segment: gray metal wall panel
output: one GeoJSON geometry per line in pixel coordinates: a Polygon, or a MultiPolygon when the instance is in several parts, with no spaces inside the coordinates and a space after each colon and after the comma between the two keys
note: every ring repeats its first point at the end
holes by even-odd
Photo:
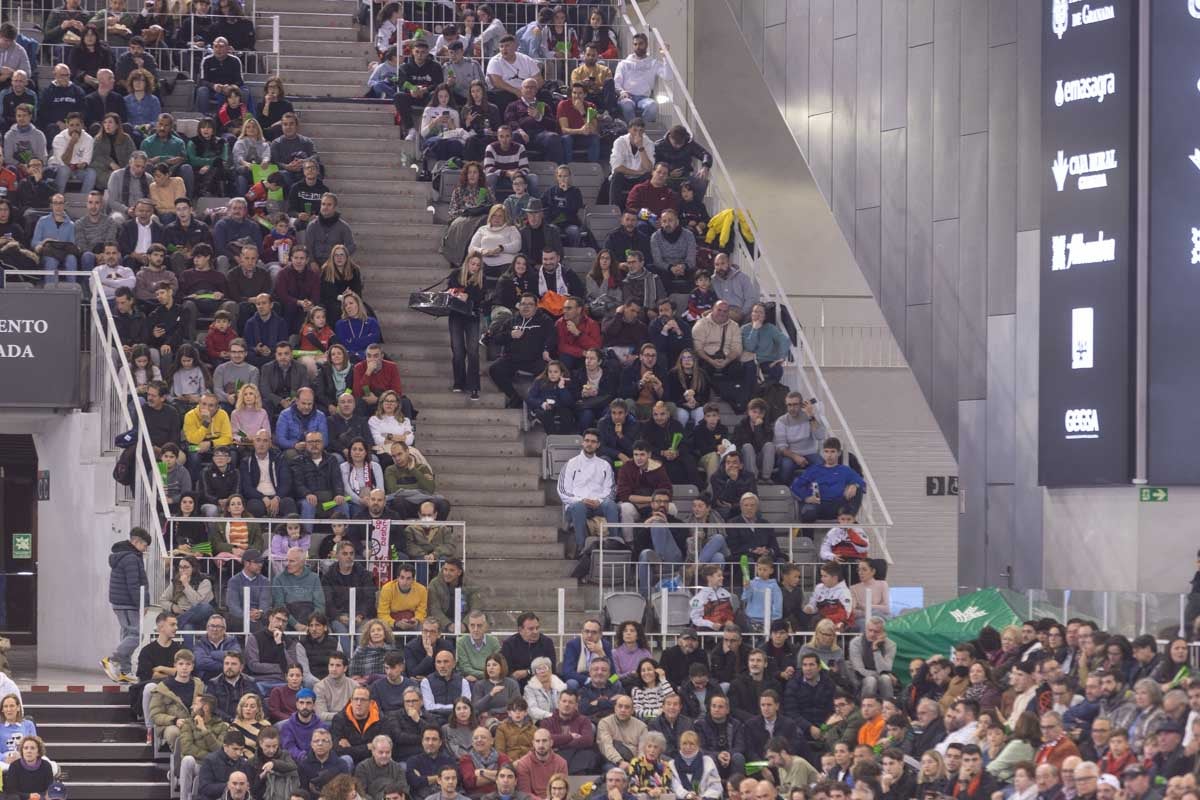
{"type": "Polygon", "coordinates": [[[1046,172],[1041,153],[1041,48],[1042,20],[1040,3],[1023,3],[1018,6],[1017,71],[1017,231],[1034,230],[1040,226],[1041,188],[1046,172]]]}
{"type": "Polygon", "coordinates": [[[933,384],[933,340],[932,304],[907,305],[906,312],[906,342],[905,351],[908,364],[913,374],[926,397],[931,396],[933,384]]]}
{"type": "Polygon", "coordinates": [[[741,30],[754,59],[761,69],[765,69],[763,56],[764,14],[764,0],[743,0],[740,17],[741,30]]]}
{"type": "MultiPolygon", "coordinates": [[[[977,546],[980,558],[986,558],[986,572],[981,586],[996,586],[1008,589],[1018,555],[1012,536],[1015,508],[1014,486],[1007,484],[989,484],[986,489],[986,538],[984,547],[977,546]]],[[[1037,560],[1026,557],[1020,560],[1037,560]]]]}
{"type": "Polygon", "coordinates": [[[786,96],[785,117],[803,155],[808,158],[809,151],[810,35],[810,0],[788,0],[786,30],[791,46],[787,47],[786,96]]]}
{"type": "Polygon", "coordinates": [[[856,150],[857,36],[850,36],[834,40],[833,112],[832,167],[832,196],[834,216],[849,239],[854,229],[856,170],[855,160],[856,150]]]}
{"type": "Polygon", "coordinates": [[[1014,313],[987,317],[987,394],[988,404],[987,427],[987,478],[989,483],[1014,483],[1016,474],[1015,457],[1015,372],[1016,368],[1015,337],[1016,318],[1014,313]]]}
{"type": "Polygon", "coordinates": [[[874,296],[878,299],[880,295],[881,221],[881,209],[877,206],[856,211],[855,231],[854,235],[855,247],[855,258],[874,296]]]}
{"type": "Polygon", "coordinates": [[[879,300],[882,311],[897,341],[905,341],[904,328],[906,320],[906,220],[907,216],[906,195],[906,132],[903,128],[882,133],[881,200],[881,267],[879,300]]]}
{"type": "Polygon", "coordinates": [[[988,114],[988,55],[987,51],[988,15],[987,0],[961,0],[960,30],[960,65],[961,85],[960,108],[960,133],[965,134],[981,132],[987,130],[988,114]]]}
{"type": "MultiPolygon", "coordinates": [[[[934,0],[908,0],[907,45],[912,46],[917,46],[928,43],[934,40],[934,0]]],[[[905,4],[896,0],[891,0],[891,4],[902,6],[905,4]]]]}
{"type": "Polygon", "coordinates": [[[881,61],[881,130],[889,130],[902,127],[906,124],[907,110],[907,41],[906,37],[907,9],[904,3],[893,0],[882,4],[881,61]]]}
{"type": "Polygon", "coordinates": [[[911,305],[931,302],[930,275],[932,264],[932,162],[933,72],[934,44],[929,44],[909,49],[906,194],[908,215],[906,244],[907,260],[906,302],[911,305]]]}
{"type": "MultiPolygon", "coordinates": [[[[1017,0],[989,0],[988,11],[988,40],[989,46],[994,46],[1013,43],[1017,41],[1017,0]]],[[[1038,7],[1037,3],[1024,2],[1024,5],[1038,7]]]]}
{"type": "Polygon", "coordinates": [[[952,452],[958,453],[958,315],[959,223],[957,219],[934,222],[933,229],[932,309],[933,389],[929,396],[934,415],[945,435],[952,452]]]}
{"type": "MultiPolygon", "coordinates": [[[[959,300],[958,371],[960,401],[986,397],[986,339],[985,318],[986,314],[987,204],[987,133],[964,136],[961,140],[961,180],[959,243],[959,270],[958,293],[959,300]]],[[[964,433],[960,426],[960,443],[964,433]]]]}
{"type": "MultiPolygon", "coordinates": [[[[1039,553],[1043,547],[1042,514],[1043,491],[1037,484],[1038,425],[1037,404],[1031,400],[1037,397],[1040,351],[1038,338],[1040,231],[1034,230],[1017,234],[1017,295],[1014,394],[1018,401],[1015,406],[1015,457],[1016,461],[1015,514],[1013,532],[1017,553],[1039,553]]],[[[1015,567],[1014,585],[1020,589],[1043,586],[1043,558],[1019,559],[1015,567]]]]}
{"type": "Polygon", "coordinates": [[[784,23],[787,19],[787,14],[788,10],[787,3],[776,0],[771,0],[765,3],[764,16],[764,24],[768,27],[784,23]]]}
{"type": "Polygon", "coordinates": [[[934,221],[957,218],[959,211],[960,70],[960,20],[961,6],[959,0],[936,0],[934,21],[933,114],[932,135],[933,139],[932,192],[934,221]]]}
{"type": "Polygon", "coordinates": [[[834,9],[833,35],[835,39],[855,35],[857,31],[857,0],[835,0],[834,9]]]}
{"type": "Polygon", "coordinates": [[[809,114],[815,115],[832,111],[833,71],[833,0],[811,0],[811,6],[809,36],[809,114]]]}
{"type": "Polygon", "coordinates": [[[809,143],[808,164],[814,178],[831,209],[832,171],[832,155],[831,146],[832,124],[832,112],[809,117],[809,143]]]}
{"type": "Polygon", "coordinates": [[[763,56],[764,72],[764,79],[777,105],[782,106],[786,99],[787,63],[787,30],[785,25],[777,25],[764,29],[764,52],[763,56]]]}
{"type": "Polygon", "coordinates": [[[986,478],[985,473],[986,443],[985,434],[986,400],[963,400],[959,404],[959,475],[960,497],[959,532],[959,586],[976,587],[986,585],[983,560],[983,545],[986,533],[986,478]]]}
{"type": "Polygon", "coordinates": [[[856,209],[875,207],[880,203],[880,109],[882,0],[858,0],[857,53],[856,144],[856,209]]]}
{"type": "Polygon", "coordinates": [[[1016,251],[1017,129],[1016,74],[1017,45],[1009,44],[989,49],[988,192],[987,306],[989,314],[1012,314],[1015,309],[1016,251]]]}

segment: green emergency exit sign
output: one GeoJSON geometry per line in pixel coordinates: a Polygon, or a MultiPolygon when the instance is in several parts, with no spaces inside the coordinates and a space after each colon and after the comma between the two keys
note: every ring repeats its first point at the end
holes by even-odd
{"type": "Polygon", "coordinates": [[[32,559],[32,533],[12,533],[12,557],[15,559],[32,559]]]}
{"type": "Polygon", "coordinates": [[[1141,502],[1168,502],[1168,489],[1161,487],[1144,487],[1139,489],[1139,498],[1141,502]]]}

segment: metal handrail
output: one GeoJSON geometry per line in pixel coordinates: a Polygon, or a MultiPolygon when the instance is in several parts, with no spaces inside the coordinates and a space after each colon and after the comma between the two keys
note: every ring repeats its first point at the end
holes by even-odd
{"type": "MultiPolygon", "coordinates": [[[[877,507],[884,524],[890,528],[894,523],[855,436],[815,359],[806,358],[806,353],[814,352],[802,328],[797,326],[798,345],[792,348],[796,371],[808,390],[814,389],[802,365],[807,365],[811,371],[820,395],[830,404],[834,418],[849,450],[859,454],[864,479],[869,488],[865,505],[868,520],[874,523],[874,511],[877,507]]],[[[687,88],[686,83],[660,32],[648,24],[637,0],[628,0],[625,6],[632,9],[637,19],[637,26],[624,16],[631,29],[639,26],[651,35],[659,48],[665,52],[664,58],[671,76],[666,88],[673,90],[677,88],[688,111],[687,116],[707,141],[717,171],[733,199],[733,208],[743,211],[747,223],[753,230],[757,227],[746,205],[742,202],[731,174],[713,140],[687,88]]],[[[760,241],[756,238],[758,257],[749,261],[760,274],[764,273],[771,278],[777,302],[785,308],[794,320],[800,319],[783,289],[783,285],[760,241]]],[[[673,97],[668,97],[680,120],[686,116],[678,110],[673,97]]]]}

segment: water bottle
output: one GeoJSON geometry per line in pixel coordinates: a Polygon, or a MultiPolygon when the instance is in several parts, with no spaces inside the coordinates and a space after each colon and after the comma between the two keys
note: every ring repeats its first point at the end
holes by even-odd
{"type": "Polygon", "coordinates": [[[818,502],[821,500],[820,490],[818,481],[813,481],[810,488],[812,497],[816,498],[818,502]]]}
{"type": "Polygon", "coordinates": [[[751,575],[749,567],[749,556],[744,554],[740,557],[739,562],[743,578],[743,582],[748,584],[751,580],[751,575]]]}

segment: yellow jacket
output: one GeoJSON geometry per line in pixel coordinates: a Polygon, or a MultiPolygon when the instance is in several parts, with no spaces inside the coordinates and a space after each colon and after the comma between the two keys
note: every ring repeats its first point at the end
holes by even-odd
{"type": "Polygon", "coordinates": [[[213,446],[232,445],[233,441],[232,427],[229,416],[225,410],[219,408],[207,426],[202,423],[199,412],[199,406],[186,413],[183,420],[183,433],[187,442],[192,445],[198,445],[204,441],[211,441],[213,446]]]}
{"type": "Polygon", "coordinates": [[[397,618],[392,615],[408,612],[418,621],[423,621],[427,615],[427,609],[428,605],[426,588],[421,584],[414,582],[409,592],[403,593],[398,589],[396,581],[392,580],[386,583],[380,591],[377,602],[377,617],[387,622],[393,621],[397,618]]]}
{"type": "Polygon", "coordinates": [[[751,245],[754,241],[753,232],[742,212],[727,208],[719,212],[710,219],[707,226],[705,239],[706,243],[712,244],[716,240],[720,247],[724,248],[728,245],[736,215],[737,225],[745,241],[751,245]]]}

